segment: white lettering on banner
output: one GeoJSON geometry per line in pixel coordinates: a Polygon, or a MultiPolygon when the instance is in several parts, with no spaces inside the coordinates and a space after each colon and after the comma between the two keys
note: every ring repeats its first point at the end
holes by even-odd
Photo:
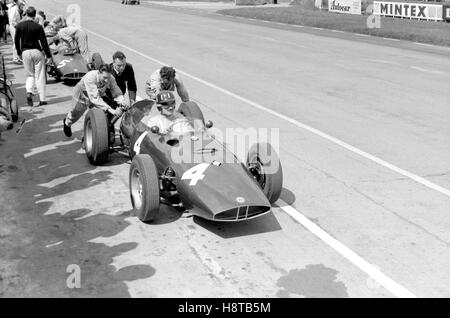
{"type": "Polygon", "coordinates": [[[329,11],[332,12],[338,13],[355,14],[361,14],[361,0],[333,0],[329,6],[329,11]]]}
{"type": "Polygon", "coordinates": [[[376,15],[397,17],[417,19],[426,20],[432,20],[439,21],[443,20],[443,6],[438,4],[405,3],[400,2],[396,2],[374,1],[373,5],[374,7],[373,14],[376,15]]]}

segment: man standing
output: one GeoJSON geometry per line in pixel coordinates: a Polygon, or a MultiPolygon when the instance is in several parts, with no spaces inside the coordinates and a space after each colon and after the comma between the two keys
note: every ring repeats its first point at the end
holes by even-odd
{"type": "Polygon", "coordinates": [[[177,90],[178,94],[183,102],[189,102],[189,96],[187,91],[180,77],[176,73],[175,68],[167,66],[163,66],[162,68],[157,70],[152,74],[150,78],[146,83],[146,92],[151,100],[155,100],[159,92],[164,91],[172,91],[177,90]]]}
{"type": "Polygon", "coordinates": [[[33,92],[33,87],[36,86],[40,97],[40,105],[46,105],[46,60],[42,51],[44,51],[48,59],[48,63],[52,63],[52,57],[43,28],[38,24],[34,20],[36,16],[36,9],[31,6],[26,9],[27,20],[21,22],[17,26],[15,37],[15,47],[19,56],[22,56],[27,77],[26,80],[27,102],[29,106],[33,106],[32,94],[33,92]]]}
{"type": "MultiPolygon", "coordinates": [[[[113,61],[110,65],[112,69],[112,74],[115,79],[117,84],[121,90],[124,96],[127,90],[128,90],[130,105],[134,104],[136,100],[137,88],[134,70],[131,64],[126,62],[126,57],[123,52],[118,51],[113,54],[113,61]]],[[[110,93],[108,90],[108,95],[110,98],[110,93]]]]}
{"type": "Polygon", "coordinates": [[[18,54],[15,48],[15,42],[16,28],[19,23],[21,19],[21,17],[19,9],[18,0],[13,0],[8,6],[9,31],[11,35],[12,40],[13,62],[17,64],[21,65],[22,63],[19,58],[18,54]]]}
{"type": "Polygon", "coordinates": [[[88,72],[76,85],[72,97],[72,108],[64,119],[63,122],[63,128],[64,134],[68,137],[72,136],[71,126],[83,115],[87,108],[92,106],[97,107],[114,115],[121,116],[121,108],[114,109],[105,102],[104,98],[108,89],[111,93],[112,97],[119,105],[125,105],[124,97],[113,76],[111,75],[112,71],[111,66],[107,64],[103,64],[99,69],[88,72]]]}

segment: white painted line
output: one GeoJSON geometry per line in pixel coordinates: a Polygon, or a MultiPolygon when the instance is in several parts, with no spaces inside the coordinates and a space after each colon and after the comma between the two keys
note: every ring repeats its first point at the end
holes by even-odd
{"type": "Polygon", "coordinates": [[[290,26],[302,28],[305,26],[301,25],[292,25],[290,26]]]}
{"type": "Polygon", "coordinates": [[[381,38],[386,40],[399,42],[401,40],[397,39],[384,37],[381,38]]]}
{"type": "Polygon", "coordinates": [[[417,42],[413,42],[414,44],[424,46],[431,47],[434,45],[423,43],[417,42]]]}
{"type": "Polygon", "coordinates": [[[368,37],[371,35],[363,34],[355,33],[356,36],[364,37],[368,37]]]}
{"type": "Polygon", "coordinates": [[[312,27],[312,29],[319,30],[325,30],[322,28],[316,27],[312,27]]]}
{"type": "Polygon", "coordinates": [[[321,228],[298,211],[281,200],[279,200],[284,207],[279,207],[289,215],[296,220],[308,230],[348,260],[359,268],[387,290],[397,297],[404,298],[416,298],[416,296],[408,290],[387,276],[374,266],[366,261],[352,250],[334,238],[321,228]]]}
{"type": "Polygon", "coordinates": [[[61,241],[51,244],[46,245],[46,248],[48,248],[52,247],[57,246],[63,243],[63,241],[61,241]]]}
{"type": "Polygon", "coordinates": [[[331,30],[332,32],[337,33],[346,33],[344,31],[338,30],[331,30]]]}
{"type": "Polygon", "coordinates": [[[421,67],[415,66],[411,66],[411,69],[418,70],[418,71],[430,74],[437,75],[446,75],[449,74],[441,71],[429,69],[426,69],[421,67]]]}
{"type": "MultiPolygon", "coordinates": [[[[349,144],[308,125],[300,122],[288,116],[284,115],[250,100],[244,97],[238,95],[207,81],[183,71],[177,68],[177,71],[181,74],[207,86],[245,103],[255,108],[266,112],[274,116],[284,120],[298,127],[308,131],[327,140],[375,163],[412,180],[424,186],[450,197],[450,190],[431,182],[426,179],[408,171],[398,167],[371,154],[357,148],[349,144]]],[[[103,39],[154,62],[161,65],[170,65],[170,64],[154,58],[111,39],[95,32],[85,29],[88,32],[98,37],[103,39]]]]}

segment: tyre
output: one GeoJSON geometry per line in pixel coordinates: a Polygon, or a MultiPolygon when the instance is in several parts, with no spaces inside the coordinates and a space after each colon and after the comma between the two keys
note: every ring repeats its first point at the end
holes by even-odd
{"type": "Polygon", "coordinates": [[[280,160],[278,155],[270,144],[266,143],[258,143],[253,145],[248,153],[246,164],[251,174],[260,186],[266,196],[271,204],[275,203],[279,198],[282,190],[283,182],[283,175],[280,160]]]}
{"type": "Polygon", "coordinates": [[[204,126],[205,122],[204,117],[202,112],[198,105],[194,102],[190,101],[189,102],[185,102],[181,104],[178,110],[178,111],[186,117],[190,119],[194,119],[199,120],[203,123],[204,126]]]}
{"type": "Polygon", "coordinates": [[[86,154],[90,162],[95,165],[101,165],[107,162],[109,154],[109,132],[107,119],[105,113],[101,109],[95,108],[91,108],[88,112],[85,118],[84,127],[84,136],[85,148],[86,154]]]}
{"type": "Polygon", "coordinates": [[[158,172],[153,160],[149,155],[144,154],[142,155],[136,155],[132,161],[129,173],[129,182],[130,196],[134,213],[141,221],[146,222],[153,221],[158,214],[160,209],[160,185],[158,172]]]}
{"type": "Polygon", "coordinates": [[[92,58],[92,63],[94,67],[95,70],[98,70],[104,62],[100,54],[98,53],[93,53],[92,58]]]}
{"type": "Polygon", "coordinates": [[[12,99],[10,104],[11,112],[11,117],[13,121],[13,122],[17,122],[19,117],[19,111],[17,101],[14,99],[12,99]]]}

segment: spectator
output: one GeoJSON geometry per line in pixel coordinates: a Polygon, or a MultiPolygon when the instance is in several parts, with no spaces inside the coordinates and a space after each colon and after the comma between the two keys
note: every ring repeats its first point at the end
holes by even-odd
{"type": "Polygon", "coordinates": [[[0,39],[6,42],[7,39],[6,26],[8,23],[8,8],[6,4],[6,0],[0,0],[0,39]]]}
{"type": "Polygon", "coordinates": [[[19,58],[19,57],[15,48],[15,42],[16,28],[21,19],[20,13],[19,11],[18,0],[13,0],[9,5],[8,10],[9,30],[11,35],[12,41],[13,58],[13,62],[20,65],[22,64],[22,62],[19,58]]]}
{"type": "Polygon", "coordinates": [[[16,32],[15,42],[17,54],[23,56],[25,70],[27,77],[26,81],[27,101],[29,106],[33,106],[33,102],[32,98],[33,92],[33,88],[36,84],[40,99],[40,105],[46,105],[46,64],[45,57],[42,51],[44,51],[48,59],[48,63],[52,63],[52,57],[46,37],[43,28],[38,24],[34,20],[36,16],[36,9],[31,6],[26,9],[27,20],[26,20],[18,24],[16,32]]]}

